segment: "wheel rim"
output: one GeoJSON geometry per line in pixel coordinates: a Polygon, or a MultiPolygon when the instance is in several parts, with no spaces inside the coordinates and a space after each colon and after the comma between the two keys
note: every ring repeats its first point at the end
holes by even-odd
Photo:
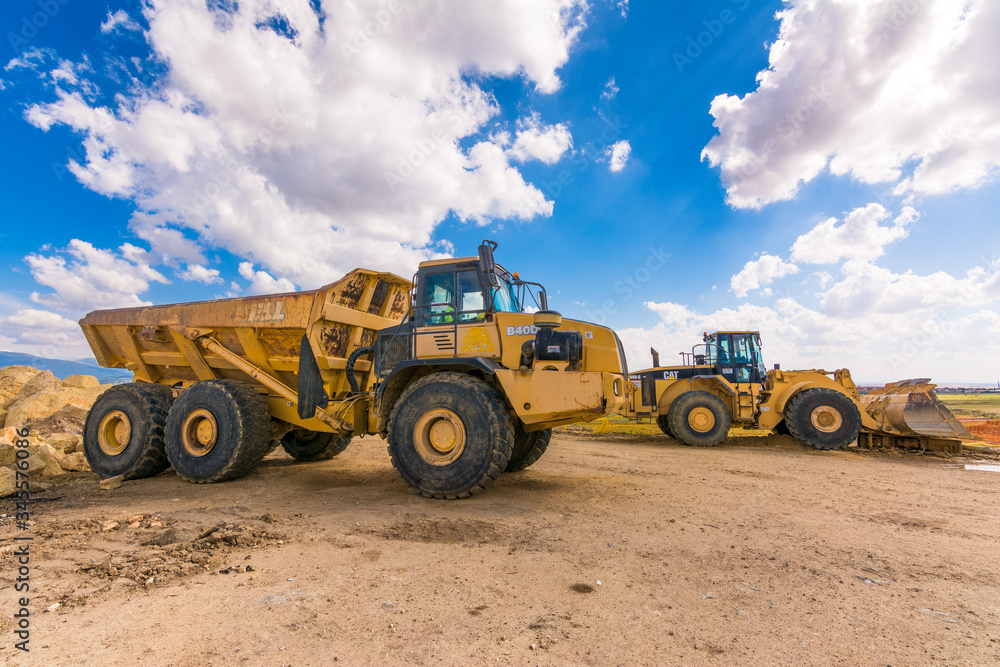
{"type": "Polygon", "coordinates": [[[689,412],[688,417],[688,423],[691,429],[699,433],[706,433],[712,430],[715,426],[716,421],[714,413],[709,409],[705,407],[696,407],[689,412]]]}
{"type": "Polygon", "coordinates": [[[814,409],[810,416],[810,421],[814,428],[824,433],[833,433],[840,429],[843,423],[843,419],[839,411],[832,407],[828,406],[821,406],[814,409]]]}
{"type": "Polygon", "coordinates": [[[109,412],[104,416],[99,425],[98,434],[98,443],[102,452],[110,456],[120,455],[128,446],[132,431],[130,419],[127,414],[119,410],[109,412]]]}
{"type": "Polygon", "coordinates": [[[197,409],[188,414],[183,423],[181,432],[182,446],[187,453],[195,457],[202,457],[211,452],[217,442],[218,434],[218,427],[214,415],[206,409],[197,409]]]}
{"type": "Polygon", "coordinates": [[[434,409],[424,414],[416,424],[414,430],[414,445],[419,456],[426,462],[432,465],[443,466],[453,462],[460,457],[464,449],[466,441],[466,434],[464,425],[455,412],[445,409],[434,409]]]}

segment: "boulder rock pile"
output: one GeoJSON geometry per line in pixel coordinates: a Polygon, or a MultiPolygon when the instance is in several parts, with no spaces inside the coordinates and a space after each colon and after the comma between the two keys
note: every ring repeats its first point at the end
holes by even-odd
{"type": "Polygon", "coordinates": [[[91,405],[111,385],[101,385],[95,377],[86,375],[71,375],[60,381],[49,370],[41,371],[28,366],[8,366],[0,370],[0,498],[12,495],[15,489],[16,441],[19,437],[18,430],[28,427],[28,469],[33,481],[32,487],[39,488],[36,480],[73,471],[88,471],[89,467],[84,455],[81,436],[86,415],[91,405]]]}

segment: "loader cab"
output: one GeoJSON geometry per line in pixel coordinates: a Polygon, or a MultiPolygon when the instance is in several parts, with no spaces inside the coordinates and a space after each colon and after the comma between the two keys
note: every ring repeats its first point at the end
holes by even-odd
{"type": "Polygon", "coordinates": [[[766,370],[762,359],[760,334],[754,331],[726,332],[721,331],[710,334],[706,333],[704,337],[704,353],[705,363],[713,367],[713,373],[735,383],[763,383],[766,376],[766,370]]]}

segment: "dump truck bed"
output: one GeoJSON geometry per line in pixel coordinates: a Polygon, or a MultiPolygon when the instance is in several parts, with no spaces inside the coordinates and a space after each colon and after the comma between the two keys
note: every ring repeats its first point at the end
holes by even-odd
{"type": "MultiPolygon", "coordinates": [[[[79,322],[99,364],[105,367],[129,369],[138,381],[176,386],[211,379],[237,379],[254,385],[267,394],[266,386],[222,356],[193,341],[196,333],[209,335],[217,344],[292,388],[296,387],[302,336],[307,334],[331,397],[348,391],[345,369],[348,355],[356,348],[371,345],[377,330],[399,323],[408,311],[411,281],[392,274],[356,269],[338,281],[312,291],[90,312],[79,322]]],[[[364,384],[371,362],[358,360],[356,369],[364,384]]]]}

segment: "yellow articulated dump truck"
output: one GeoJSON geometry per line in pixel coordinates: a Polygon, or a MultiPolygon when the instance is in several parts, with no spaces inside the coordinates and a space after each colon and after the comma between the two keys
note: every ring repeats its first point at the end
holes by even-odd
{"type": "Polygon", "coordinates": [[[421,262],[413,282],[391,274],[358,269],[333,284],[307,292],[91,312],[79,323],[100,365],[133,371],[134,382],[113,387],[96,400],[85,421],[84,450],[92,469],[104,476],[124,475],[128,480],[154,475],[170,466],[185,480],[202,483],[229,480],[248,473],[278,442],[294,458],[306,461],[328,459],[343,451],[353,437],[378,434],[387,440],[392,463],[404,481],[424,497],[464,498],[488,486],[503,472],[525,469],[546,450],[553,426],[592,420],[625,407],[628,374],[619,337],[609,328],[568,320],[548,309],[545,288],[503,268],[494,261],[495,242],[484,241],[476,257],[421,262]],[[526,313],[529,298],[541,310],[526,313]]]}
{"type": "Polygon", "coordinates": [[[862,396],[847,370],[766,370],[762,358],[759,331],[720,331],[704,335],[703,343],[682,354],[682,363],[677,366],[660,366],[657,352],[652,350],[654,368],[635,372],[629,377],[637,386],[622,414],[633,419],[654,419],[665,434],[691,446],[715,446],[724,440],[732,426],[791,435],[804,444],[822,450],[841,449],[855,442],[866,447],[894,447],[961,452],[961,440],[972,436],[938,399],[928,379],[900,381],[862,396]]]}

